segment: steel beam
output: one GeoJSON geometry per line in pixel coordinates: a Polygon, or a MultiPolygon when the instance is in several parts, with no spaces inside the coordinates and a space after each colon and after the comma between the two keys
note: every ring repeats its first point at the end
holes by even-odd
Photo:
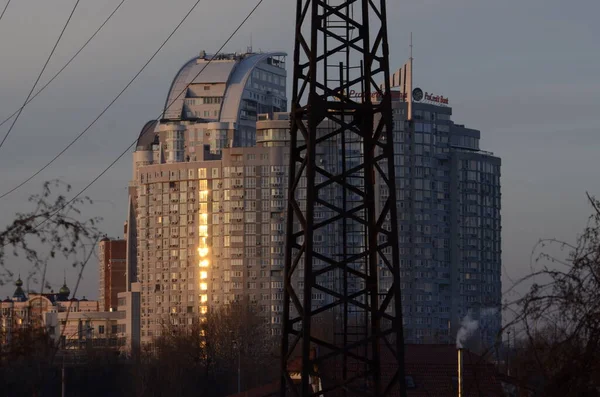
{"type": "Polygon", "coordinates": [[[405,396],[404,377],[404,354],[394,159],[392,110],[385,0],[297,0],[296,38],[294,61],[288,189],[287,228],[284,281],[284,312],[282,336],[281,396],[405,396]],[[392,272],[393,282],[389,289],[382,291],[377,280],[380,268],[392,272]],[[300,380],[293,380],[290,374],[291,366],[299,357],[302,363],[300,380]],[[384,186],[390,194],[381,205],[377,187],[384,186]],[[324,296],[324,300],[315,300],[315,293],[324,296]]]}

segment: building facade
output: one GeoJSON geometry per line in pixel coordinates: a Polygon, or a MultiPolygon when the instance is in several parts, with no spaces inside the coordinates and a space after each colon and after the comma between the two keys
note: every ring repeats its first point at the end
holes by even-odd
{"type": "Polygon", "coordinates": [[[106,338],[110,331],[105,333],[103,328],[97,328],[94,334],[94,326],[98,325],[99,319],[106,317],[99,310],[99,302],[85,299],[69,298],[70,291],[65,282],[57,293],[52,292],[43,294],[33,293],[28,294],[22,289],[23,283],[19,278],[15,284],[16,288],[13,295],[0,302],[0,338],[1,344],[8,344],[21,333],[40,329],[45,330],[51,339],[56,340],[61,339],[63,347],[72,347],[76,345],[76,341],[80,341],[86,338],[90,339],[106,338]]]}
{"type": "MultiPolygon", "coordinates": [[[[500,159],[479,149],[480,132],[455,123],[451,120],[452,110],[449,106],[433,102],[413,101],[411,118],[407,101],[394,101],[393,106],[394,116],[396,184],[398,204],[400,259],[405,335],[407,343],[453,343],[466,315],[479,322],[478,344],[492,346],[501,327],[501,286],[500,159]]],[[[392,276],[383,268],[380,272],[380,285],[382,289],[389,288],[392,276]]],[[[382,199],[389,193],[382,187],[379,192],[382,199]]]]}
{"type": "MultiPolygon", "coordinates": [[[[289,115],[277,111],[286,109],[284,53],[232,55],[208,66],[205,55],[187,63],[175,78],[168,97],[163,121],[148,123],[143,129],[134,153],[127,232],[127,290],[139,289],[141,342],[148,342],[160,334],[165,325],[187,325],[205,316],[210,307],[246,299],[255,304],[276,335],[283,321],[283,275],[288,164],[289,115]]],[[[405,334],[407,343],[453,343],[462,320],[467,315],[479,320],[482,345],[492,343],[500,326],[500,159],[479,149],[480,132],[452,122],[452,109],[430,93],[412,100],[412,83],[393,95],[396,179],[405,334]]],[[[331,257],[341,253],[342,229],[335,223],[315,237],[315,248],[331,257]]],[[[340,168],[340,145],[333,141],[317,154],[321,166],[333,173],[340,168]]],[[[365,242],[361,229],[346,230],[346,242],[355,247],[365,242]]],[[[346,167],[352,167],[352,152],[360,160],[360,145],[348,142],[346,167]]],[[[390,287],[391,276],[382,266],[378,276],[382,290],[390,287]]],[[[325,219],[330,216],[325,206],[315,206],[315,217],[325,219]]],[[[328,303],[326,294],[314,293],[313,299],[316,306],[328,303]]],[[[333,186],[327,193],[330,204],[342,199],[333,186]]],[[[318,283],[336,288],[336,274],[318,283]]],[[[382,205],[389,192],[377,185],[382,205]]],[[[324,135],[330,130],[326,119],[319,130],[324,135]]],[[[305,280],[293,279],[300,289],[305,280]]],[[[360,290],[362,285],[349,285],[349,289],[360,290]]]]}
{"type": "Polygon", "coordinates": [[[118,294],[126,291],[126,240],[112,240],[104,237],[98,244],[99,270],[99,301],[101,306],[100,310],[108,312],[113,310],[116,311],[118,304],[118,294]]]}
{"type": "Polygon", "coordinates": [[[165,325],[188,325],[205,316],[210,305],[220,305],[247,297],[259,306],[266,319],[279,322],[281,318],[270,319],[270,312],[281,312],[285,198],[284,187],[285,165],[284,147],[277,142],[257,143],[257,118],[259,113],[271,114],[287,107],[285,95],[285,53],[224,55],[209,64],[204,54],[185,64],[174,80],[166,103],[163,121],[147,124],[142,131],[134,154],[133,179],[130,185],[130,207],[127,231],[128,291],[139,281],[141,341],[148,342],[158,336],[165,325]]]}
{"type": "Polygon", "coordinates": [[[118,298],[118,310],[119,314],[117,322],[117,330],[120,346],[126,352],[133,355],[139,351],[141,340],[141,328],[140,324],[141,320],[140,287],[140,283],[132,283],[130,290],[125,292],[119,293],[118,298]]]}
{"type": "MultiPolygon", "coordinates": [[[[126,342],[118,332],[118,320],[121,314],[115,311],[111,312],[94,310],[95,308],[90,305],[86,306],[82,304],[85,301],[78,301],[77,304],[71,306],[70,310],[54,312],[47,314],[47,326],[50,330],[55,329],[55,332],[50,332],[52,339],[59,341],[58,345],[63,349],[82,349],[90,347],[99,348],[119,348],[126,342]]],[[[97,304],[100,302],[93,302],[97,304]]]]}

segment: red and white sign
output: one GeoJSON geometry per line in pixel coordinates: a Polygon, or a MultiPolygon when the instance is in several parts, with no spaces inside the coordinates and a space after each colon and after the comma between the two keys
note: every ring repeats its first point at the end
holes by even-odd
{"type": "Polygon", "coordinates": [[[441,95],[436,95],[432,93],[425,92],[424,96],[424,100],[431,102],[443,104],[449,104],[449,100],[448,98],[441,95]]]}
{"type": "MultiPolygon", "coordinates": [[[[353,90],[352,89],[349,93],[349,97],[354,99],[359,98],[364,98],[364,93],[353,90]]],[[[398,91],[392,91],[392,100],[399,100],[403,95],[403,100],[406,100],[406,94],[402,94],[398,91]]],[[[371,93],[371,99],[376,101],[381,99],[381,95],[380,97],[379,92],[375,92],[371,93]]]]}

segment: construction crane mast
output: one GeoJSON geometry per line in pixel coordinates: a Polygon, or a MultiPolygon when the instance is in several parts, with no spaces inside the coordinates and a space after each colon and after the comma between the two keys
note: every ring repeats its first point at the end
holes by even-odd
{"type": "Polygon", "coordinates": [[[394,159],[392,107],[385,0],[297,0],[297,10],[292,102],[284,288],[281,396],[405,396],[404,377],[404,354],[394,159]],[[378,281],[379,271],[391,272],[393,282],[383,288],[378,281]]]}

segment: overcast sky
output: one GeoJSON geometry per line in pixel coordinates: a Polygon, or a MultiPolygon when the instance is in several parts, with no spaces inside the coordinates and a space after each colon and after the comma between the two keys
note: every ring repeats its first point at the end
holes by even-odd
{"type": "MultiPolygon", "coordinates": [[[[481,148],[502,157],[503,277],[504,282],[528,273],[530,252],[538,238],[551,237],[573,240],[583,227],[590,212],[584,193],[600,194],[597,179],[600,120],[600,29],[596,19],[600,12],[598,0],[430,0],[408,1],[388,0],[392,68],[400,67],[408,56],[409,34],[413,31],[416,85],[449,97],[455,121],[482,130],[481,148]]],[[[5,192],[39,169],[95,118],[148,59],[196,0],[161,1],[155,0],[126,0],[121,10],[66,71],[24,111],[12,134],[0,150],[0,194],[5,192]]],[[[202,50],[215,51],[255,4],[253,0],[202,0],[196,11],[129,90],[99,122],[54,165],[18,191],[1,200],[0,224],[8,223],[17,211],[28,211],[23,199],[39,190],[43,181],[59,177],[80,190],[135,139],[145,122],[158,116],[171,81],[181,65],[202,50]]],[[[76,0],[13,0],[0,24],[0,120],[13,113],[23,102],[76,0]]],[[[295,0],[266,0],[226,49],[230,52],[244,50],[252,39],[255,50],[283,50],[292,55],[295,0]]],[[[104,216],[103,230],[112,237],[121,237],[127,208],[126,187],[131,175],[131,156],[126,156],[87,192],[97,202],[88,214],[104,216]]],[[[120,0],[82,1],[41,83],[46,82],[96,29],[120,0]]],[[[87,270],[78,295],[97,297],[97,260],[93,261],[87,270]]],[[[56,288],[60,287],[64,265],[58,264],[50,271],[50,280],[56,288]]],[[[0,288],[1,295],[12,293],[13,286],[0,288]]],[[[68,277],[71,284],[76,280],[75,272],[71,270],[68,277]]],[[[2,136],[7,130],[7,125],[0,128],[2,136]]]]}

